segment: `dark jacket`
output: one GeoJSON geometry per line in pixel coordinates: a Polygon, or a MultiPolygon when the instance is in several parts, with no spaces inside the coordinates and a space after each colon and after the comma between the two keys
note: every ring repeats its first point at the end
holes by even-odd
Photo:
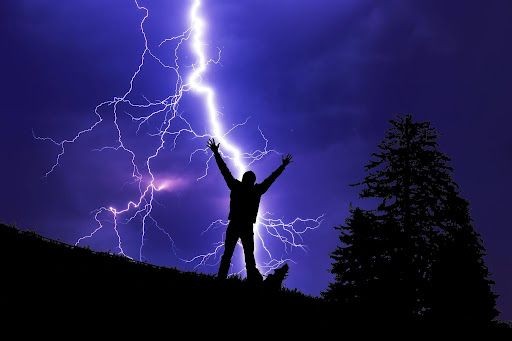
{"type": "Polygon", "coordinates": [[[217,164],[231,192],[230,197],[230,210],[228,219],[232,221],[241,222],[248,222],[255,223],[257,217],[259,205],[261,197],[284,170],[286,166],[282,165],[279,167],[268,177],[261,183],[252,185],[247,185],[238,180],[233,177],[226,164],[219,153],[214,153],[217,164]]]}

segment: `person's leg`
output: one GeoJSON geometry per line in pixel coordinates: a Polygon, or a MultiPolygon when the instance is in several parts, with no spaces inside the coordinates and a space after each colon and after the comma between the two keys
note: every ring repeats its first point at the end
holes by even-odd
{"type": "Polygon", "coordinates": [[[245,227],[243,232],[242,232],[240,237],[241,239],[244,252],[245,261],[247,273],[247,277],[248,281],[262,281],[263,278],[256,266],[256,263],[254,253],[254,235],[252,229],[252,223],[250,227],[251,228],[245,227]]]}
{"type": "Polygon", "coordinates": [[[226,279],[228,274],[231,260],[236,244],[238,240],[239,236],[236,230],[236,227],[230,223],[227,228],[226,232],[226,236],[224,246],[224,253],[222,257],[218,273],[218,278],[222,279],[226,279]]]}

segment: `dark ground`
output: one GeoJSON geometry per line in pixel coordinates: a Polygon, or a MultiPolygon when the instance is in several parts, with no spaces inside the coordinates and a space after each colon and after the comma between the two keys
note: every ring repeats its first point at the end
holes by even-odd
{"type": "MultiPolygon", "coordinates": [[[[200,329],[202,325],[218,321],[218,329],[211,335],[221,335],[232,328],[259,333],[265,328],[278,328],[281,335],[302,330],[329,333],[340,328],[365,330],[358,327],[365,319],[363,315],[357,317],[339,307],[331,306],[321,299],[305,295],[297,291],[271,289],[263,285],[254,285],[238,278],[221,281],[212,276],[180,271],[134,261],[121,256],[98,252],[48,239],[31,232],[21,231],[15,228],[0,224],[0,253],[1,289],[0,293],[1,311],[17,321],[54,319],[54,327],[58,328],[69,319],[82,326],[90,326],[108,323],[110,319],[123,322],[123,330],[130,326],[128,321],[141,322],[134,318],[152,318],[153,323],[165,328],[174,328],[193,325],[200,329]]],[[[375,325],[384,325],[385,329],[397,327],[412,327],[411,323],[403,321],[385,321],[385,317],[375,325]]]]}
{"type": "Polygon", "coordinates": [[[322,310],[326,305],[319,299],[304,295],[296,291],[271,289],[261,285],[252,285],[238,278],[221,281],[212,276],[188,272],[181,272],[172,268],[159,267],[131,260],[122,256],[98,252],[44,238],[34,233],[21,231],[13,227],[0,225],[0,251],[2,287],[0,294],[2,302],[19,307],[23,304],[29,310],[33,307],[65,307],[72,310],[78,307],[92,307],[116,312],[116,307],[133,310],[154,308],[203,316],[215,315],[227,307],[237,313],[245,310],[249,312],[267,311],[271,314],[279,310],[293,310],[308,315],[322,310]]]}

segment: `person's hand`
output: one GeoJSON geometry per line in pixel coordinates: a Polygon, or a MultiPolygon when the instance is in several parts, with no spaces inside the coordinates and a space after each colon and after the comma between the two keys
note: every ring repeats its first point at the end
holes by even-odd
{"type": "Polygon", "coordinates": [[[214,138],[210,138],[208,141],[207,146],[211,149],[213,153],[218,153],[218,148],[219,150],[220,143],[216,144],[214,138]]]}
{"type": "Polygon", "coordinates": [[[290,154],[288,154],[282,158],[282,164],[283,166],[287,166],[288,164],[292,162],[292,155],[290,154]]]}

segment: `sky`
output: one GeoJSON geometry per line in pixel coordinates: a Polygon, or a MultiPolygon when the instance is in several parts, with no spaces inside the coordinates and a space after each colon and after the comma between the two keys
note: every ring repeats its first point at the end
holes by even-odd
{"type": "MultiPolygon", "coordinates": [[[[220,119],[226,130],[250,118],[244,126],[236,128],[228,138],[247,153],[265,146],[259,127],[273,150],[294,155],[294,161],[262,199],[262,208],[287,223],[296,217],[309,218],[325,217],[319,228],[302,234],[306,249],[285,247],[272,237],[264,237],[275,259],[292,259],[287,286],[316,296],[331,282],[329,253],[339,244],[334,226],[344,223],[350,204],[361,204],[357,189],[348,186],[364,177],[364,167],[395,114],[412,113],[417,120],[430,120],[440,133],[440,149],[451,157],[462,195],[471,202],[471,213],[488,253],[485,260],[492,274],[502,318],[512,319],[512,231],[507,213],[510,202],[512,154],[510,95],[512,89],[511,2],[503,0],[480,2],[455,1],[285,0],[205,1],[200,11],[207,22],[204,48],[212,58],[221,57],[218,64],[210,64],[203,80],[215,89],[220,119]]],[[[46,0],[10,0],[0,3],[2,81],[1,85],[0,176],[4,180],[0,209],[0,220],[71,244],[98,228],[93,213],[100,207],[122,207],[139,196],[138,185],[133,180],[130,154],[120,151],[95,149],[116,144],[112,105],[99,108],[104,121],[73,144],[66,145],[66,152],[53,172],[45,177],[60,149],[48,141],[35,140],[32,134],[66,140],[95,123],[95,106],[122,96],[129,90],[130,80],[140,63],[145,43],[139,26],[144,14],[131,0],[57,2],[46,0]]],[[[206,177],[198,180],[204,173],[208,155],[200,151],[189,161],[192,150],[205,147],[206,139],[182,134],[173,150],[171,136],[153,166],[157,180],[170,186],[155,193],[152,216],[173,241],[150,220],[144,238],[143,261],[192,271],[197,262],[186,263],[195,256],[210,252],[222,238],[222,225],[203,233],[212,221],[228,218],[229,192],[213,162],[206,177]]],[[[162,40],[187,30],[190,1],[139,1],[150,10],[144,26],[149,46],[162,61],[173,63],[175,41],[158,46],[162,40]]],[[[174,90],[176,75],[148,57],[128,98],[136,104],[168,97],[174,90]]],[[[119,105],[119,123],[124,133],[126,145],[138,154],[134,162],[143,169],[145,159],[158,143],[158,118],[142,125],[139,133],[128,115],[145,115],[147,111],[119,105]]],[[[210,131],[201,97],[192,93],[185,95],[178,111],[200,135],[210,131]]],[[[81,244],[102,251],[119,252],[111,215],[104,211],[100,217],[105,227],[81,244]]],[[[125,253],[138,260],[142,233],[140,214],[129,223],[118,225],[125,253]]],[[[281,163],[281,156],[272,153],[251,165],[260,181],[281,163]]],[[[178,56],[184,74],[191,71],[195,56],[185,44],[178,56]]],[[[218,268],[213,257],[208,264],[195,270],[214,274],[218,268]]],[[[260,265],[269,260],[260,244],[257,258],[260,265]]],[[[240,247],[234,258],[235,271],[242,265],[240,247]]],[[[183,121],[176,120],[175,130],[183,128],[183,121]]]]}

